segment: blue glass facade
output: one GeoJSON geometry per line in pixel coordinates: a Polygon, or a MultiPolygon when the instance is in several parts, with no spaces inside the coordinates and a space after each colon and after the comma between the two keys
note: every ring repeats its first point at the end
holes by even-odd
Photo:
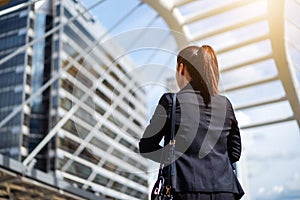
{"type": "MultiPolygon", "coordinates": [[[[9,60],[0,64],[0,121],[13,111],[14,107],[19,106],[28,95],[25,88],[30,89],[31,82],[31,78],[30,74],[26,72],[26,66],[30,66],[32,60],[31,55],[27,55],[26,51],[20,53],[9,60]]],[[[33,26],[33,21],[30,19],[28,14],[31,7],[26,7],[19,10],[0,16],[0,60],[13,52],[20,47],[25,45],[28,40],[32,39],[28,34],[27,29],[33,26]]],[[[0,129],[0,137],[4,139],[0,144],[0,153],[10,156],[16,159],[21,159],[22,132],[23,126],[28,127],[29,125],[29,118],[28,113],[21,112],[16,115],[3,126],[0,129]]],[[[16,0],[0,7],[0,11],[7,8],[27,1],[16,0]]]]}
{"type": "MultiPolygon", "coordinates": [[[[14,108],[20,105],[32,94],[36,92],[50,77],[51,65],[51,51],[52,35],[41,40],[37,43],[5,62],[0,64],[0,121],[13,111],[14,108]]],[[[4,142],[0,142],[0,153],[21,160],[27,156],[37,145],[49,130],[48,124],[49,120],[49,89],[46,89],[41,95],[37,97],[28,105],[8,122],[4,126],[0,128],[0,134],[4,142]],[[27,110],[26,114],[23,110],[27,110]]],[[[4,58],[12,53],[17,49],[24,46],[34,39],[42,37],[44,33],[52,28],[52,17],[47,13],[41,12],[36,12],[34,5],[30,5],[9,13],[0,17],[0,59],[4,58]]],[[[51,160],[48,156],[51,143],[41,151],[37,157],[38,161],[36,167],[45,171],[49,171],[53,167],[51,160]]],[[[4,6],[0,7],[1,10],[29,1],[22,1],[12,1],[4,6]]]]}

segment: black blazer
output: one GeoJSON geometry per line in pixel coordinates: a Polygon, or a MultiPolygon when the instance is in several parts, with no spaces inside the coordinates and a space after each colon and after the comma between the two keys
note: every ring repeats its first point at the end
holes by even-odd
{"type": "MultiPolygon", "coordinates": [[[[176,157],[175,164],[175,177],[172,181],[176,191],[189,192],[225,192],[240,193],[242,189],[239,184],[233,171],[232,164],[240,159],[241,147],[240,133],[231,103],[226,97],[220,95],[211,97],[211,102],[206,106],[200,91],[196,91],[188,87],[186,87],[177,93],[176,110],[176,134],[175,138],[176,142],[175,153],[176,157]]],[[[140,153],[145,157],[157,162],[161,162],[162,154],[165,148],[159,145],[163,137],[165,137],[164,147],[168,144],[170,139],[170,116],[172,105],[172,93],[167,93],[162,96],[149,124],[146,129],[139,143],[140,153]]],[[[163,159],[167,159],[167,153],[163,153],[163,159]]]]}

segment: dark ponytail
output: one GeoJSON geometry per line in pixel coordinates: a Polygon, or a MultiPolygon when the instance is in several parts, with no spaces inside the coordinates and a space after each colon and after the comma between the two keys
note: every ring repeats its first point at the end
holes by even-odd
{"type": "Polygon", "coordinates": [[[213,95],[218,95],[218,89],[219,73],[218,64],[214,50],[208,45],[201,46],[203,47],[191,46],[187,47],[180,51],[177,57],[177,62],[178,66],[181,63],[186,66],[189,73],[192,79],[190,83],[194,90],[200,90],[202,96],[207,107],[210,102],[213,95]]]}

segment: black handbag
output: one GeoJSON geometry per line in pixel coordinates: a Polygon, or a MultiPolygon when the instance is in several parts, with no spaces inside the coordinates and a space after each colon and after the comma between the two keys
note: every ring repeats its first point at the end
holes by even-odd
{"type": "MultiPolygon", "coordinates": [[[[171,121],[171,133],[170,142],[168,146],[168,154],[169,152],[168,158],[168,162],[169,164],[167,173],[167,177],[165,177],[163,171],[165,163],[166,162],[162,159],[161,161],[157,179],[153,187],[151,194],[151,200],[172,200],[173,198],[173,192],[175,188],[172,185],[171,177],[174,175],[174,167],[175,169],[174,163],[175,157],[174,153],[175,149],[175,138],[174,140],[175,132],[175,120],[176,100],[176,93],[174,93],[173,98],[172,106],[171,121]]],[[[164,157],[162,154],[162,158],[164,157]]]]}

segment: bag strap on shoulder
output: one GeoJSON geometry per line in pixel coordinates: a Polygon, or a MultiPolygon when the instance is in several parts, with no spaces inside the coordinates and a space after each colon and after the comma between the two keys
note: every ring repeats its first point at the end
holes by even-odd
{"type": "Polygon", "coordinates": [[[173,142],[175,146],[175,138],[174,140],[175,134],[175,122],[176,106],[176,96],[177,96],[175,92],[173,96],[172,106],[171,121],[171,131],[170,144],[173,144],[173,142]]]}
{"type": "Polygon", "coordinates": [[[168,176],[166,185],[169,190],[172,188],[172,183],[171,179],[175,172],[174,167],[175,169],[174,163],[175,159],[175,155],[174,150],[175,152],[175,145],[176,141],[175,138],[175,124],[176,106],[176,94],[175,92],[173,96],[172,107],[172,111],[170,121],[171,119],[171,133],[169,147],[169,161],[168,172],[167,176],[168,176]]]}

